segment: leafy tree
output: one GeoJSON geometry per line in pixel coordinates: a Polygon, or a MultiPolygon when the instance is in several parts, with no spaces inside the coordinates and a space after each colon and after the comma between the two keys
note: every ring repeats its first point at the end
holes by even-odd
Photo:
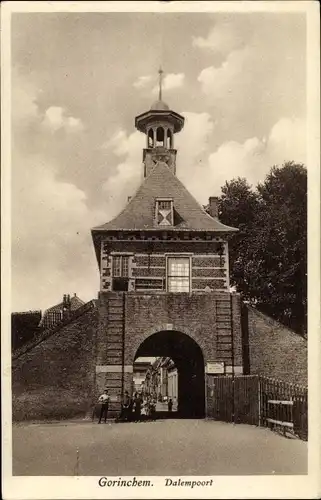
{"type": "Polygon", "coordinates": [[[248,298],[249,292],[247,281],[246,271],[248,255],[248,247],[252,245],[253,232],[255,229],[256,216],[259,206],[259,198],[257,193],[252,190],[246,179],[240,177],[224,184],[222,188],[222,195],[219,199],[219,217],[222,222],[228,225],[238,228],[240,230],[229,238],[229,259],[232,266],[230,270],[231,278],[231,284],[237,286],[240,291],[248,298]]]}
{"type": "Polygon", "coordinates": [[[15,313],[11,313],[11,324],[12,346],[12,350],[18,349],[23,345],[31,340],[39,330],[38,326],[41,319],[41,311],[27,311],[29,312],[15,313]]]}
{"type": "Polygon", "coordinates": [[[274,166],[263,183],[259,184],[254,192],[244,179],[237,179],[225,184],[220,201],[220,215],[222,222],[240,228],[239,233],[230,238],[230,261],[231,283],[237,287],[244,297],[263,311],[302,334],[306,333],[307,279],[307,174],[304,165],[287,162],[281,167],[274,166]]]}

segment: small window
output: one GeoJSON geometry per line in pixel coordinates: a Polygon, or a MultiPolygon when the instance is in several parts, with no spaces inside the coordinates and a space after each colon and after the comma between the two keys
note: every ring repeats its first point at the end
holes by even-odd
{"type": "Polygon", "coordinates": [[[113,277],[128,277],[129,269],[129,257],[127,256],[114,256],[113,259],[113,277]]]}
{"type": "Polygon", "coordinates": [[[174,215],[173,210],[173,200],[167,199],[157,199],[156,202],[156,221],[157,225],[162,226],[172,226],[173,224],[174,215]]]}
{"type": "Polygon", "coordinates": [[[112,283],[112,289],[115,291],[128,291],[129,261],[129,257],[127,256],[117,255],[119,256],[113,256],[112,275],[113,278],[112,283]]]}
{"type": "Polygon", "coordinates": [[[172,258],[168,258],[167,265],[167,287],[169,292],[190,292],[190,258],[174,257],[172,258]]]}

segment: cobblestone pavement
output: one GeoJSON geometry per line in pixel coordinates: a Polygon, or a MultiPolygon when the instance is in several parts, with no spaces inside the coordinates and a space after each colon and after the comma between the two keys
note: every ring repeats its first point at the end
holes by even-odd
{"type": "Polygon", "coordinates": [[[201,420],[179,420],[171,419],[152,422],[130,423],[110,423],[99,425],[95,422],[80,421],[59,423],[15,424],[13,428],[13,475],[77,475],[76,456],[79,448],[78,474],[100,476],[143,475],[229,475],[268,474],[305,474],[307,470],[307,443],[296,439],[287,439],[266,429],[243,425],[234,425],[221,422],[201,420]]]}

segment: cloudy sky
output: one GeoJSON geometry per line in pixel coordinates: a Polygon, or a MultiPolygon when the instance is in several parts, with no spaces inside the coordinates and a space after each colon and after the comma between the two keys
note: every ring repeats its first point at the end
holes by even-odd
{"type": "Polygon", "coordinates": [[[306,77],[306,49],[305,14],[296,13],[169,14],[143,13],[18,13],[12,17],[12,260],[12,310],[43,309],[59,301],[64,293],[76,293],[85,301],[97,296],[100,281],[89,228],[106,222],[116,215],[142,180],[142,150],[145,144],[144,136],[134,129],[134,117],[149,108],[155,98],[159,64],[165,69],[163,99],[186,118],[185,130],[175,139],[178,152],[177,174],[200,203],[206,204],[208,196],[218,194],[225,181],[241,175],[254,185],[265,177],[271,166],[289,160],[305,163],[306,77]]]}

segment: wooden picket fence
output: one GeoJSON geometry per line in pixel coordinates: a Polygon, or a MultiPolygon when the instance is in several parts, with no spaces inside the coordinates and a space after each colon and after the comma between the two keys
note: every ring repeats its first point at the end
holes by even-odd
{"type": "Polygon", "coordinates": [[[207,395],[207,417],[228,422],[239,423],[268,427],[274,430],[281,429],[284,433],[289,432],[301,439],[307,440],[308,434],[308,393],[306,387],[256,375],[246,375],[242,376],[216,376],[208,378],[207,395]]]}
{"type": "Polygon", "coordinates": [[[260,401],[260,425],[283,430],[284,434],[288,431],[306,441],[308,437],[308,391],[306,387],[296,384],[289,383],[265,377],[260,377],[259,381],[260,401]]]}

